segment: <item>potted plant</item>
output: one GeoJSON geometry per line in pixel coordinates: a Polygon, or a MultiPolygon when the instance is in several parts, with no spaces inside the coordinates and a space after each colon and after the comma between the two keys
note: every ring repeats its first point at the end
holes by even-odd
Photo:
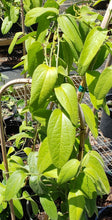
{"type": "Polygon", "coordinates": [[[82,220],[87,216],[91,217],[94,213],[98,213],[96,205],[96,199],[98,195],[108,194],[110,190],[109,182],[105,173],[103,160],[99,154],[91,149],[88,136],[88,130],[91,130],[92,134],[96,138],[98,134],[97,123],[97,114],[94,115],[90,107],[81,101],[87,87],[89,92],[92,105],[98,110],[101,107],[108,111],[105,100],[105,96],[111,86],[111,82],[112,66],[105,68],[101,75],[97,70],[105,60],[109,53],[112,45],[107,36],[108,30],[101,27],[99,25],[103,19],[101,15],[91,11],[89,7],[85,6],[80,7],[76,4],[66,9],[65,13],[61,14],[59,12],[61,5],[64,1],[53,1],[47,0],[42,7],[36,7],[27,12],[25,19],[25,25],[28,26],[38,23],[37,31],[24,35],[21,39],[17,40],[21,33],[16,34],[9,49],[9,53],[11,53],[15,44],[25,41],[26,51],[27,52],[22,61],[19,65],[24,64],[24,71],[28,71],[28,75],[32,78],[31,95],[28,106],[23,110],[30,112],[37,125],[34,127],[24,124],[21,128],[19,134],[10,138],[16,140],[17,145],[22,137],[27,137],[33,140],[32,148],[27,147],[23,149],[27,155],[27,161],[22,160],[21,158],[13,154],[14,148],[9,149],[7,159],[4,155],[5,163],[0,165],[0,168],[7,171],[5,180],[0,184],[1,200],[1,210],[7,207],[8,202],[12,210],[10,218],[15,219],[15,214],[20,220],[24,214],[21,203],[22,198],[31,202],[33,212],[36,216],[42,209],[51,220],[59,219],[82,220]],[[82,80],[77,93],[74,84],[71,79],[70,72],[74,67],[75,62],[75,71],[81,76],[82,80]],[[28,184],[33,192],[30,193],[23,187],[28,184]],[[39,147],[39,151],[35,151],[37,142],[39,147]],[[33,196],[39,199],[39,204],[35,200],[33,196]]]}

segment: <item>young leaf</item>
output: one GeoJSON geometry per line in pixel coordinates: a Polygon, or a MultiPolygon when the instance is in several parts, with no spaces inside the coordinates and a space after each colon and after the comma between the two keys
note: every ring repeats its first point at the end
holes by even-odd
{"type": "Polygon", "coordinates": [[[47,17],[46,18],[46,19],[51,16],[57,16],[59,12],[58,9],[49,7],[50,8],[37,7],[35,8],[34,8],[27,12],[25,19],[25,24],[26,26],[30,26],[36,23],[41,16],[47,17]]]}
{"type": "Polygon", "coordinates": [[[92,111],[89,106],[85,105],[87,104],[82,103],[81,106],[82,109],[85,117],[85,120],[92,133],[95,138],[97,138],[98,134],[97,123],[96,125],[95,117],[92,111]]]}
{"type": "Polygon", "coordinates": [[[103,30],[99,27],[94,27],[89,33],[87,36],[86,40],[85,41],[84,46],[79,59],[78,64],[78,71],[80,75],[84,75],[86,72],[91,62],[99,50],[105,40],[107,35],[107,31],[103,30]]]}
{"type": "Polygon", "coordinates": [[[97,82],[100,75],[101,74],[97,71],[88,71],[86,74],[86,80],[89,92],[90,98],[92,103],[95,108],[95,109],[99,109],[99,107],[103,104],[103,100],[101,99],[102,100],[97,100],[94,94],[95,87],[97,82]]]}
{"type": "Polygon", "coordinates": [[[75,182],[75,188],[78,189],[79,189],[83,192],[84,196],[90,199],[92,199],[96,198],[97,194],[96,192],[96,188],[94,182],[91,178],[90,175],[89,175],[85,172],[81,172],[78,176],[75,182]]]}
{"type": "Polygon", "coordinates": [[[24,191],[23,194],[23,198],[31,202],[33,213],[36,215],[38,212],[38,207],[37,203],[33,200],[27,191],[24,191]]]}
{"type": "Polygon", "coordinates": [[[82,216],[84,210],[85,202],[84,196],[82,192],[80,190],[74,191],[76,190],[71,190],[69,193],[68,197],[69,209],[69,214],[70,220],[80,220],[82,216]]]}
{"type": "Polygon", "coordinates": [[[61,168],[57,181],[59,184],[62,184],[70,180],[74,177],[75,177],[75,176],[77,173],[78,169],[80,165],[80,162],[76,159],[72,159],[70,160],[61,168]]]}
{"type": "Polygon", "coordinates": [[[42,47],[41,43],[36,41],[37,42],[33,42],[31,46],[29,47],[28,54],[28,72],[30,76],[32,76],[34,71],[39,64],[43,63],[44,57],[43,51],[43,47],[42,47]]]}
{"type": "Polygon", "coordinates": [[[71,14],[68,14],[64,15],[60,15],[60,17],[58,17],[58,22],[61,29],[65,35],[66,36],[73,42],[75,46],[77,51],[80,52],[81,52],[83,45],[81,38],[80,32],[79,31],[78,26],[74,17],[75,16],[69,15],[71,14]]]}
{"type": "Polygon", "coordinates": [[[58,168],[60,168],[66,163],[69,158],[73,148],[73,145],[75,141],[75,130],[76,130],[73,126],[71,122],[66,116],[60,109],[55,109],[51,115],[50,119],[49,119],[47,132],[48,136],[48,143],[52,160],[53,164],[58,168]]]}
{"type": "Polygon", "coordinates": [[[23,210],[21,202],[20,203],[19,199],[16,198],[16,200],[13,200],[14,210],[15,216],[19,219],[21,219],[23,216],[23,210]]]}
{"type": "Polygon", "coordinates": [[[87,153],[84,158],[82,162],[82,166],[85,167],[84,173],[85,172],[87,173],[94,179],[97,190],[102,194],[108,194],[110,189],[108,180],[103,167],[104,167],[104,163],[101,157],[98,153],[94,151],[91,151],[87,153]]]}
{"type": "Polygon", "coordinates": [[[38,152],[31,152],[28,157],[28,162],[30,173],[37,174],[38,172],[37,166],[38,156],[38,152]]]}
{"type": "Polygon", "coordinates": [[[30,109],[32,112],[37,108],[42,106],[47,98],[48,98],[54,87],[57,79],[57,69],[54,67],[50,67],[44,64],[42,64],[38,66],[34,72],[32,80],[31,94],[30,105],[30,109]]]}
{"type": "Polygon", "coordinates": [[[8,53],[11,54],[15,45],[18,38],[20,36],[24,33],[21,32],[17,32],[14,37],[12,41],[8,50],[8,53]]]}
{"type": "Polygon", "coordinates": [[[72,122],[72,123],[76,125],[78,121],[78,104],[76,91],[74,87],[70,84],[69,83],[66,83],[62,84],[60,85],[62,86],[55,88],[55,93],[58,100],[62,106],[66,111],[69,115],[72,122]]]}
{"type": "Polygon", "coordinates": [[[112,66],[111,66],[109,67],[108,67],[105,69],[104,70],[101,74],[97,83],[95,89],[94,93],[97,99],[103,99],[111,88],[112,86],[112,66]]]}
{"type": "Polygon", "coordinates": [[[52,220],[57,220],[58,218],[57,210],[54,202],[50,197],[46,195],[45,197],[40,197],[40,202],[44,210],[50,218],[52,220]]]}
{"type": "Polygon", "coordinates": [[[9,16],[6,16],[3,21],[2,23],[1,30],[3,34],[7,34],[8,32],[11,28],[13,24],[14,23],[10,20],[9,16]]]}
{"type": "Polygon", "coordinates": [[[10,7],[10,17],[12,22],[15,23],[16,23],[19,17],[19,7],[16,7],[12,5],[10,7]]]}
{"type": "Polygon", "coordinates": [[[39,172],[39,173],[43,173],[43,171],[45,171],[52,163],[51,157],[48,144],[48,140],[49,139],[45,138],[41,145],[39,149],[38,162],[38,166],[37,164],[39,172]]]}
{"type": "Polygon", "coordinates": [[[5,194],[5,199],[9,201],[10,200],[15,197],[18,192],[24,185],[25,178],[26,178],[28,174],[23,170],[22,169],[20,170],[16,170],[9,178],[7,182],[5,194]]]}

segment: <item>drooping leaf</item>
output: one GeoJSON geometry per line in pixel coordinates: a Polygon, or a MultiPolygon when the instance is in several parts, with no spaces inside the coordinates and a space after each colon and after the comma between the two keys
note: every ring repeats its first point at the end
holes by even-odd
{"type": "Polygon", "coordinates": [[[49,120],[47,132],[48,136],[48,143],[52,160],[53,164],[58,168],[60,168],[66,163],[69,158],[73,148],[73,146],[75,139],[75,129],[72,124],[71,122],[63,112],[59,109],[55,109],[51,115],[50,119],[49,120]]]}
{"type": "Polygon", "coordinates": [[[47,20],[47,17],[52,16],[57,16],[59,12],[58,9],[49,7],[50,8],[37,7],[35,8],[34,8],[27,12],[26,16],[25,17],[25,24],[26,26],[30,26],[34,24],[38,21],[38,17],[40,20],[40,17],[44,15],[46,18],[47,20]]]}
{"type": "Polygon", "coordinates": [[[43,48],[40,42],[36,41],[37,42],[33,42],[31,46],[29,47],[28,54],[28,72],[30,76],[32,76],[34,71],[39,64],[43,63],[44,58],[43,49],[43,48]]]}
{"type": "Polygon", "coordinates": [[[7,34],[8,32],[11,28],[13,24],[14,23],[10,20],[9,16],[6,16],[3,21],[2,24],[1,28],[2,34],[7,34]]]}
{"type": "Polygon", "coordinates": [[[5,192],[6,186],[0,182],[0,205],[5,199],[5,192]]]}
{"type": "Polygon", "coordinates": [[[46,194],[47,190],[46,187],[41,180],[39,176],[32,176],[34,175],[30,176],[29,183],[29,184],[31,188],[38,196],[42,196],[42,195],[46,194]]]}
{"type": "Polygon", "coordinates": [[[85,201],[83,193],[79,190],[75,191],[76,190],[71,190],[69,193],[68,197],[69,209],[69,214],[70,220],[80,220],[82,216],[85,204],[85,201]]]}
{"type": "Polygon", "coordinates": [[[45,197],[40,197],[40,201],[42,206],[44,210],[50,218],[52,220],[57,220],[58,218],[57,210],[54,202],[50,197],[46,195],[45,197]]]}
{"type": "Polygon", "coordinates": [[[54,67],[50,67],[44,64],[42,64],[38,66],[34,72],[32,80],[31,94],[30,105],[30,109],[32,112],[37,108],[42,106],[47,98],[48,98],[53,89],[57,79],[57,69],[54,67]]]}
{"type": "Polygon", "coordinates": [[[88,217],[92,217],[95,212],[97,212],[96,201],[96,199],[89,199],[85,198],[85,206],[88,217]]]}
{"type": "Polygon", "coordinates": [[[85,105],[87,104],[82,103],[81,106],[82,109],[85,117],[85,120],[92,133],[95,138],[97,138],[98,134],[97,123],[96,125],[95,117],[92,111],[89,106],[85,105]]]}
{"type": "Polygon", "coordinates": [[[36,202],[32,199],[30,195],[27,191],[23,191],[23,195],[24,199],[25,199],[31,202],[32,210],[33,210],[33,214],[35,214],[35,216],[38,212],[38,206],[36,202]]]}
{"type": "Polygon", "coordinates": [[[21,32],[17,32],[14,37],[12,41],[8,50],[8,53],[11,54],[15,45],[18,38],[20,36],[24,33],[21,32]]]}
{"type": "Polygon", "coordinates": [[[23,208],[21,202],[20,203],[19,199],[16,198],[16,200],[13,200],[14,210],[15,215],[18,219],[22,219],[23,215],[23,208]]]}
{"type": "Polygon", "coordinates": [[[22,138],[33,138],[34,135],[31,133],[22,132],[20,133],[19,133],[10,137],[8,140],[14,140],[15,139],[16,140],[15,143],[18,148],[19,144],[19,143],[22,138]]]}
{"type": "Polygon", "coordinates": [[[67,83],[63,83],[65,84],[61,84],[61,86],[55,88],[55,93],[58,100],[62,106],[66,111],[69,115],[72,122],[72,123],[76,125],[78,121],[78,104],[76,91],[74,87],[71,84],[67,83]]]}
{"type": "MultiPolygon", "coordinates": [[[[77,52],[75,45],[73,41],[71,41],[71,39],[68,38],[67,35],[63,34],[63,37],[65,41],[66,41],[68,44],[69,45],[69,55],[71,53],[70,57],[72,58],[71,61],[72,61],[73,58],[75,59],[77,62],[79,57],[79,53],[77,52]],[[71,55],[73,55],[71,56],[71,55]],[[72,58],[72,57],[74,57],[72,58]]],[[[74,64],[72,63],[72,64],[74,64]]]]}
{"type": "Polygon", "coordinates": [[[86,40],[85,41],[84,46],[79,59],[78,64],[78,71],[80,75],[84,75],[86,72],[91,62],[99,50],[105,40],[107,35],[107,31],[103,30],[99,27],[94,27],[89,33],[87,36],[86,40]]]}
{"type": "Polygon", "coordinates": [[[103,64],[109,53],[109,50],[106,45],[102,45],[100,49],[97,54],[93,60],[93,61],[91,65],[93,65],[93,68],[92,66],[93,70],[97,69],[103,64]]]}
{"type": "Polygon", "coordinates": [[[25,178],[26,178],[28,174],[23,170],[22,169],[20,170],[16,170],[9,178],[7,182],[5,194],[5,199],[9,201],[10,200],[15,197],[18,192],[24,185],[25,178]]]}
{"type": "Polygon", "coordinates": [[[105,98],[106,95],[111,88],[112,86],[112,66],[111,66],[109,67],[108,67],[105,69],[104,70],[101,74],[97,83],[95,89],[94,93],[97,99],[101,99],[105,98]]]}
{"type": "Polygon", "coordinates": [[[50,26],[50,21],[46,19],[43,19],[43,17],[39,19],[37,31],[36,37],[39,42],[42,43],[43,43],[48,32],[49,24],[50,26]]]}
{"type": "Polygon", "coordinates": [[[39,173],[43,173],[43,171],[45,171],[52,163],[52,161],[49,149],[48,143],[48,139],[46,138],[45,138],[41,145],[39,149],[38,162],[38,167],[39,173]]]}
{"type": "Polygon", "coordinates": [[[65,15],[60,15],[60,17],[58,17],[58,22],[61,29],[66,36],[73,42],[75,46],[77,51],[80,52],[81,52],[83,45],[81,38],[80,32],[79,31],[78,26],[74,17],[75,16],[69,15],[71,14],[67,14],[65,15]]]}
{"type": "Polygon", "coordinates": [[[78,169],[80,165],[80,162],[76,159],[72,159],[70,160],[61,168],[57,181],[59,184],[62,184],[70,180],[74,177],[75,177],[75,176],[77,173],[78,169]]]}
{"type": "Polygon", "coordinates": [[[66,63],[68,71],[69,72],[73,63],[73,56],[69,47],[68,43],[66,41],[62,41],[61,43],[60,41],[60,51],[59,56],[63,61],[64,59],[65,64],[66,63]]]}
{"type": "Polygon", "coordinates": [[[37,166],[38,156],[38,152],[34,151],[36,152],[31,152],[28,156],[28,161],[29,169],[30,173],[37,174],[38,172],[37,166]]]}
{"type": "Polygon", "coordinates": [[[10,17],[12,22],[15,23],[16,23],[19,17],[19,7],[16,7],[12,5],[10,7],[10,17]]]}
{"type": "Polygon", "coordinates": [[[81,172],[78,176],[75,182],[75,187],[76,189],[80,189],[83,193],[86,198],[92,199],[96,198],[97,194],[96,192],[96,188],[94,182],[91,178],[90,175],[89,175],[85,172],[81,172]]]}
{"type": "Polygon", "coordinates": [[[84,158],[82,164],[83,167],[85,167],[85,170],[83,170],[87,173],[94,179],[96,187],[98,191],[101,195],[104,194],[108,194],[108,193],[110,189],[109,183],[106,175],[104,169],[104,163],[100,155],[95,151],[91,151],[87,153],[84,158]]]}
{"type": "Polygon", "coordinates": [[[26,147],[23,149],[27,156],[29,155],[32,150],[31,147],[26,147]]]}
{"type": "Polygon", "coordinates": [[[100,75],[101,74],[97,71],[87,71],[86,76],[86,80],[89,92],[90,98],[92,103],[95,108],[96,109],[97,109],[103,104],[103,100],[97,100],[94,94],[94,89],[95,91],[96,84],[100,75]]]}

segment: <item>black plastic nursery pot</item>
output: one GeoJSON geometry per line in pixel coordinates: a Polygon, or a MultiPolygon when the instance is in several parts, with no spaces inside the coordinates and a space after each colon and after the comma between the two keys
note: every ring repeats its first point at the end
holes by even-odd
{"type": "Polygon", "coordinates": [[[95,220],[112,220],[112,205],[108,206],[107,206],[103,208],[99,211],[98,216],[96,216],[95,220]]]}
{"type": "Polygon", "coordinates": [[[110,114],[111,115],[107,115],[105,111],[103,109],[102,114],[100,125],[100,129],[105,137],[110,138],[112,139],[112,88],[106,96],[106,102],[109,108],[110,114]]]}

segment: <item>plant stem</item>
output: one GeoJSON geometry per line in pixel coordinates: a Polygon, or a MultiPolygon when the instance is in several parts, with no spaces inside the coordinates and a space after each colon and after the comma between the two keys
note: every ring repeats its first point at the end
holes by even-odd
{"type": "MultiPolygon", "coordinates": [[[[23,35],[25,35],[25,31],[24,18],[24,13],[23,4],[23,0],[20,0],[21,10],[21,15],[22,29],[23,35]]],[[[27,89],[25,84],[24,90],[24,94],[25,108],[27,105],[27,94],[26,96],[27,93],[27,89]]],[[[23,57],[26,53],[25,46],[25,40],[23,43],[23,57]]],[[[27,111],[25,114],[25,118],[26,124],[27,126],[27,111]]],[[[26,73],[24,73],[24,78],[26,78],[26,73]]]]}
{"type": "Polygon", "coordinates": [[[80,140],[79,151],[78,158],[80,162],[83,158],[84,149],[85,137],[85,120],[83,112],[79,104],[78,108],[79,106],[79,111],[80,125],[80,140]]]}

